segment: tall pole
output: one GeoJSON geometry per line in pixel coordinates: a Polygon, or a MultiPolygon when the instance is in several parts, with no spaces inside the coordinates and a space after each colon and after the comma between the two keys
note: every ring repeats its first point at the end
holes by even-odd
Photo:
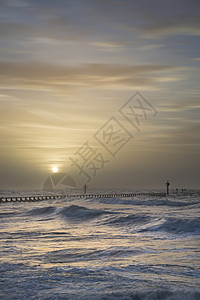
{"type": "Polygon", "coordinates": [[[168,180],[166,183],[167,191],[166,193],[168,197],[169,194],[169,188],[170,184],[168,180]]]}
{"type": "Polygon", "coordinates": [[[85,183],[84,188],[84,193],[86,196],[87,192],[87,185],[85,183]]]}

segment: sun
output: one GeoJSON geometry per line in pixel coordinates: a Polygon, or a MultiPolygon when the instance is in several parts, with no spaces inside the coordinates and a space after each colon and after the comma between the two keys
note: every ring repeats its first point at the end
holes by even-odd
{"type": "Polygon", "coordinates": [[[56,166],[55,165],[52,169],[53,172],[56,173],[58,172],[58,167],[56,166]]]}

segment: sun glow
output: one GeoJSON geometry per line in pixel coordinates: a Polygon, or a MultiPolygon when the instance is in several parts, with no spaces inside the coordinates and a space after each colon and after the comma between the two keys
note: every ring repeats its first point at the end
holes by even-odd
{"type": "Polygon", "coordinates": [[[58,167],[56,166],[55,165],[52,169],[53,172],[56,173],[58,172],[58,167]]]}

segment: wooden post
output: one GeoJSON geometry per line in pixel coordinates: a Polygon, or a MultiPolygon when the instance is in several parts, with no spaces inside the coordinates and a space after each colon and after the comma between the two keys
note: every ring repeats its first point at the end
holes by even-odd
{"type": "Polygon", "coordinates": [[[84,195],[88,194],[87,193],[87,185],[85,183],[84,188],[84,195]]]}
{"type": "Polygon", "coordinates": [[[169,194],[169,188],[170,184],[168,180],[166,183],[167,191],[166,193],[168,197],[169,194]]]}

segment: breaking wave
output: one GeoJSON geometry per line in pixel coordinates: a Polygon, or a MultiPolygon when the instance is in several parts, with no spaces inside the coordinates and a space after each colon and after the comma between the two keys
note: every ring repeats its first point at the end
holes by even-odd
{"type": "Polygon", "coordinates": [[[141,224],[146,223],[151,220],[151,217],[147,215],[141,214],[131,214],[127,215],[118,215],[111,218],[105,222],[106,224],[115,225],[126,225],[137,224],[141,224]]]}
{"type": "Polygon", "coordinates": [[[164,230],[171,233],[200,233],[200,218],[197,218],[189,220],[185,220],[174,218],[169,218],[157,229],[160,230],[164,230]]]}
{"type": "Polygon", "coordinates": [[[53,214],[51,213],[55,212],[56,208],[52,206],[48,206],[48,207],[37,208],[30,210],[32,211],[27,212],[27,215],[32,216],[44,215],[53,214]]]}
{"type": "Polygon", "coordinates": [[[128,226],[128,227],[140,232],[141,231],[164,231],[169,233],[178,234],[191,233],[195,234],[199,234],[200,232],[200,218],[190,219],[184,219],[186,220],[175,218],[154,218],[147,215],[137,214],[131,214],[129,215],[120,215],[109,217],[103,224],[109,225],[120,226],[125,227],[123,226],[128,226]]]}
{"type": "Polygon", "coordinates": [[[102,210],[93,209],[89,209],[83,206],[73,205],[69,205],[71,206],[65,207],[60,211],[60,214],[65,217],[70,219],[83,220],[91,219],[102,215],[110,213],[110,212],[102,210]]]}
{"type": "Polygon", "coordinates": [[[104,300],[200,300],[199,283],[199,262],[198,258],[199,250],[200,219],[199,215],[200,203],[200,197],[171,195],[167,197],[156,197],[147,196],[128,198],[93,198],[63,197],[59,199],[40,202],[8,203],[2,204],[0,216],[0,229],[1,239],[0,256],[1,260],[0,269],[1,276],[0,291],[0,299],[10,300],[37,299],[104,300]]]}
{"type": "Polygon", "coordinates": [[[105,225],[122,227],[127,226],[138,231],[163,231],[176,234],[191,233],[196,234],[200,233],[200,218],[189,219],[182,219],[169,217],[165,218],[156,218],[147,214],[137,213],[139,214],[125,214],[121,212],[114,212],[106,210],[100,209],[91,209],[83,206],[75,205],[72,205],[61,208],[57,208],[53,206],[43,207],[33,209],[26,213],[26,215],[34,217],[44,217],[44,221],[48,217],[55,218],[62,217],[69,221],[78,222],[82,221],[86,222],[99,217],[97,225],[105,225]],[[99,218],[102,216],[104,218],[99,218]]]}
{"type": "Polygon", "coordinates": [[[101,216],[101,215],[112,214],[112,212],[102,210],[94,209],[90,209],[83,206],[74,205],[70,205],[60,209],[53,206],[43,207],[33,209],[27,212],[26,215],[30,217],[30,216],[35,217],[41,217],[43,216],[45,220],[47,218],[45,217],[50,217],[50,216],[55,218],[59,217],[63,217],[68,220],[81,221],[85,221],[101,216]]]}

